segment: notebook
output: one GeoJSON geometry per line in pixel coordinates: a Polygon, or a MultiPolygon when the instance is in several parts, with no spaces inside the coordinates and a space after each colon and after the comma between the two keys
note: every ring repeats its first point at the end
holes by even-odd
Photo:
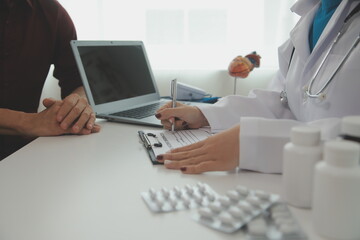
{"type": "Polygon", "coordinates": [[[94,111],[97,117],[113,121],[147,125],[160,127],[161,123],[154,115],[157,109],[168,101],[160,98],[158,90],[147,56],[144,45],[142,41],[83,41],[75,40],[71,42],[72,48],[88,100],[94,111]]]}

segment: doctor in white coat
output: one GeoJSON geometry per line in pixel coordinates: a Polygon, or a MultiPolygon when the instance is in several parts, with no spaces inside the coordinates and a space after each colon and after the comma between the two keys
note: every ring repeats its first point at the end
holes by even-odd
{"type": "Polygon", "coordinates": [[[201,142],[177,149],[157,157],[159,162],[164,162],[166,167],[172,169],[179,169],[184,173],[199,173],[207,171],[228,170],[238,168],[270,173],[282,173],[282,153],[283,145],[288,142],[291,128],[297,125],[310,125],[320,127],[322,131],[322,139],[330,139],[336,137],[340,128],[340,118],[349,115],[360,115],[360,46],[359,42],[360,24],[359,0],[298,0],[290,10],[301,16],[300,20],[290,33],[290,39],[279,48],[279,71],[266,90],[253,90],[247,97],[241,96],[226,96],[214,105],[194,107],[180,105],[173,109],[168,105],[160,109],[156,115],[161,120],[165,127],[169,129],[176,116],[176,128],[196,128],[209,125],[214,132],[221,132],[201,142]],[[311,47],[309,43],[309,34],[312,34],[314,19],[322,5],[330,5],[337,2],[333,13],[323,29],[315,45],[311,47]]]}

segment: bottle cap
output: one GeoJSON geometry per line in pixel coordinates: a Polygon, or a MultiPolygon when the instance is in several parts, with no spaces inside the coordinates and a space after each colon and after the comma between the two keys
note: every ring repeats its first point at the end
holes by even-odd
{"type": "Polygon", "coordinates": [[[345,167],[353,167],[359,165],[360,149],[360,148],[359,144],[350,141],[342,140],[333,140],[335,141],[330,141],[325,143],[324,158],[327,163],[334,166],[345,167]]]}
{"type": "Polygon", "coordinates": [[[360,137],[360,116],[347,116],[342,119],[341,126],[341,134],[350,136],[359,137],[360,137]]]}
{"type": "Polygon", "coordinates": [[[314,127],[302,126],[296,126],[298,127],[293,127],[291,130],[291,139],[292,143],[299,145],[306,146],[311,146],[318,145],[320,141],[320,129],[314,127]]]}

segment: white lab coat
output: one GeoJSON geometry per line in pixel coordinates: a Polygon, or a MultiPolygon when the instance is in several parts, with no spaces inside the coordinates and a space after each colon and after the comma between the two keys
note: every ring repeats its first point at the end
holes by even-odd
{"type": "MultiPolygon", "coordinates": [[[[279,71],[266,90],[253,90],[247,97],[241,96],[228,96],[223,98],[217,103],[213,105],[200,107],[214,132],[227,129],[240,123],[240,168],[269,173],[282,173],[282,153],[283,145],[289,141],[290,130],[294,126],[304,124],[314,125],[321,128],[323,140],[336,137],[340,129],[340,118],[349,115],[360,115],[360,44],[353,50],[347,60],[341,67],[325,91],[326,97],[323,102],[316,99],[308,99],[304,101],[303,87],[308,85],[311,77],[318,68],[327,50],[343,25],[344,19],[360,2],[359,0],[343,0],[335,12],[324,30],[313,51],[310,53],[308,41],[309,30],[321,0],[300,0],[290,9],[301,16],[299,21],[290,34],[290,39],[279,48],[279,71]],[[285,89],[287,93],[289,108],[280,103],[280,92],[285,89]],[[294,55],[290,57],[295,46],[294,55]]],[[[359,35],[360,27],[360,14],[358,13],[349,20],[344,33],[334,47],[321,69],[313,85],[312,92],[317,91],[327,80],[340,63],[341,59],[349,49],[359,35]]]]}

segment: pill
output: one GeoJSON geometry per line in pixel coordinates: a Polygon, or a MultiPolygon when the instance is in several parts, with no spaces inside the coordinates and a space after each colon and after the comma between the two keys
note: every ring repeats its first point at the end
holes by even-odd
{"type": "Polygon", "coordinates": [[[244,202],[240,202],[237,206],[245,212],[245,213],[250,214],[255,210],[248,202],[242,201],[244,202]]]}
{"type": "Polygon", "coordinates": [[[181,197],[182,193],[181,194],[181,189],[177,186],[175,186],[173,190],[176,197],[179,197],[177,198],[181,197]]]}
{"type": "Polygon", "coordinates": [[[148,192],[149,194],[150,199],[152,199],[152,200],[156,198],[156,193],[155,189],[151,188],[150,188],[148,192]]]}
{"type": "Polygon", "coordinates": [[[223,209],[222,204],[221,206],[220,202],[216,202],[218,201],[214,202],[213,202],[208,205],[208,206],[214,213],[218,213],[222,211],[223,209]]]}
{"type": "Polygon", "coordinates": [[[182,200],[186,200],[190,198],[186,195],[182,195],[181,198],[182,200]]]}
{"type": "Polygon", "coordinates": [[[232,207],[228,210],[231,216],[237,219],[243,219],[245,218],[245,214],[244,211],[243,211],[237,207],[232,207]]]}
{"type": "Polygon", "coordinates": [[[197,193],[198,194],[202,196],[205,196],[205,192],[199,190],[197,193]]]}
{"type": "Polygon", "coordinates": [[[234,221],[233,217],[231,215],[227,214],[223,214],[219,216],[219,220],[220,220],[222,224],[229,225],[233,225],[234,221]]]}
{"type": "Polygon", "coordinates": [[[218,199],[222,206],[227,208],[228,207],[232,204],[231,203],[230,199],[226,196],[222,196],[218,198],[218,199]]]}
{"type": "Polygon", "coordinates": [[[161,189],[162,194],[164,198],[164,199],[168,199],[168,198],[170,194],[168,189],[164,187],[164,188],[161,189]]]}
{"type": "Polygon", "coordinates": [[[156,204],[159,208],[163,208],[162,207],[164,203],[162,199],[157,198],[156,200],[156,204]]]}
{"type": "Polygon", "coordinates": [[[270,196],[269,194],[264,192],[265,191],[257,190],[259,191],[255,191],[255,196],[264,201],[265,201],[269,200],[270,196]]]}
{"type": "Polygon", "coordinates": [[[193,187],[189,186],[191,185],[186,185],[185,188],[188,195],[191,196],[193,195],[194,191],[193,187]]]}
{"type": "Polygon", "coordinates": [[[201,216],[201,217],[208,218],[212,218],[213,216],[213,211],[212,213],[211,209],[207,208],[200,208],[198,211],[201,216]]]}
{"type": "Polygon", "coordinates": [[[202,183],[201,182],[197,183],[197,185],[198,189],[201,194],[205,193],[206,189],[205,185],[202,183]]]}
{"type": "Polygon", "coordinates": [[[260,199],[254,196],[249,197],[247,198],[247,202],[249,202],[252,206],[256,207],[260,207],[261,206],[261,202],[260,199]]]}
{"type": "Polygon", "coordinates": [[[176,199],[170,199],[170,201],[169,201],[171,206],[175,209],[178,204],[178,200],[176,199]]]}
{"type": "Polygon", "coordinates": [[[203,197],[197,194],[195,196],[194,194],[194,199],[197,204],[201,205],[202,201],[203,201],[203,197]]]}
{"type": "Polygon", "coordinates": [[[183,199],[183,203],[185,207],[189,207],[191,203],[191,201],[187,198],[183,198],[182,201],[183,199]]]}
{"type": "Polygon", "coordinates": [[[211,202],[213,202],[215,199],[215,197],[213,193],[206,192],[206,194],[204,195],[206,195],[208,200],[211,202]]]}
{"type": "Polygon", "coordinates": [[[237,185],[236,190],[239,194],[243,196],[247,196],[249,192],[248,188],[247,188],[243,186],[238,186],[237,185]]]}
{"type": "Polygon", "coordinates": [[[235,202],[239,201],[241,197],[239,193],[238,192],[234,190],[229,190],[231,191],[228,191],[226,195],[233,201],[235,202]]]}

